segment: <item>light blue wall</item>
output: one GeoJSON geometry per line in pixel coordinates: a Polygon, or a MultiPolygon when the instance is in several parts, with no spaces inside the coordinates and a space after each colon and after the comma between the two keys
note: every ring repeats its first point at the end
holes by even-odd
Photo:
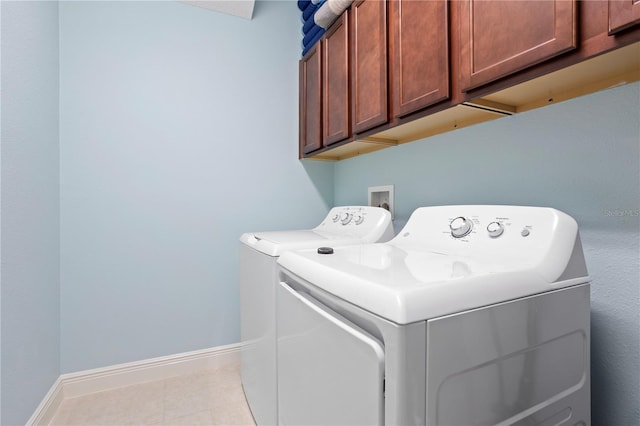
{"type": "Polygon", "coordinates": [[[555,105],[340,162],[335,165],[335,201],[336,205],[367,203],[367,186],[395,184],[396,230],[400,230],[414,209],[421,206],[455,204],[503,204],[551,206],[567,212],[578,221],[592,282],[592,408],[594,425],[640,425],[640,331],[640,84],[635,83],[555,105]]]}
{"type": "Polygon", "coordinates": [[[70,372],[239,342],[238,261],[239,237],[243,232],[316,226],[333,204],[333,165],[328,163],[304,163],[297,161],[298,65],[300,46],[300,20],[294,2],[258,1],[251,21],[171,1],[147,2],[60,2],[60,139],[62,372],[70,372]]]}
{"type": "Polygon", "coordinates": [[[1,1],[1,13],[1,153],[1,293],[1,425],[25,424],[59,375],[59,235],[58,164],[58,6],[56,2],[19,2],[1,1]]]}
{"type": "Polygon", "coordinates": [[[297,62],[300,49],[299,13],[291,2],[258,1],[251,22],[174,2],[60,2],[58,55],[58,7],[55,2],[2,2],[1,241],[1,390],[2,424],[25,423],[59,373],[80,370],[238,342],[237,239],[244,231],[301,228],[315,225],[332,205],[367,203],[367,186],[395,184],[397,231],[418,205],[485,203],[548,205],[565,211],[578,219],[592,282],[592,385],[594,425],[638,424],[640,296],[639,257],[640,159],[640,84],[634,84],[334,164],[297,160],[297,62]],[[60,162],[58,166],[58,107],[60,162]]]}

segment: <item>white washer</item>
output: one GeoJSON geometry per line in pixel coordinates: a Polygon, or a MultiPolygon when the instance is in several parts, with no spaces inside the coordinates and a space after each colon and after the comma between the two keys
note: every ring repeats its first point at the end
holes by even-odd
{"type": "Polygon", "coordinates": [[[390,240],[394,235],[390,212],[381,208],[360,206],[334,207],[319,225],[313,229],[285,231],[246,233],[241,236],[239,278],[241,313],[241,376],[245,394],[255,420],[260,425],[273,425],[277,423],[276,342],[276,314],[275,310],[276,296],[276,288],[278,284],[277,259],[285,250],[320,247],[329,245],[333,247],[390,240]]]}
{"type": "Polygon", "coordinates": [[[443,206],[419,208],[413,213],[403,230],[389,243],[339,247],[331,254],[321,254],[312,249],[284,253],[280,258],[281,278],[277,296],[279,424],[288,425],[530,425],[590,424],[590,303],[589,280],[576,222],[566,214],[550,208],[502,206],[443,206]]]}

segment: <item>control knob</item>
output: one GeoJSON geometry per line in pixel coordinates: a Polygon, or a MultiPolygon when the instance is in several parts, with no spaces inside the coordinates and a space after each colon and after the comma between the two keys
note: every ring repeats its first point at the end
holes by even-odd
{"type": "Polygon", "coordinates": [[[472,221],[464,217],[457,217],[450,222],[449,226],[451,231],[451,235],[455,238],[461,238],[467,235],[471,232],[472,228],[472,221]]]}
{"type": "Polygon", "coordinates": [[[341,218],[341,221],[342,225],[347,225],[351,220],[353,216],[349,213],[344,213],[341,218]]]}
{"type": "Polygon", "coordinates": [[[504,227],[502,223],[495,221],[493,221],[487,225],[487,231],[490,237],[492,238],[496,238],[503,234],[504,230],[504,227]]]}
{"type": "Polygon", "coordinates": [[[364,215],[360,214],[356,214],[358,215],[355,215],[355,221],[354,221],[356,225],[359,225],[363,223],[364,221],[364,215]]]}

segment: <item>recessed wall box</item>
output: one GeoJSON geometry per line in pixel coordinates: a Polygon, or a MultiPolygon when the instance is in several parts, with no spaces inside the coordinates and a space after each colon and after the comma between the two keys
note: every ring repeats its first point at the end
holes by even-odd
{"type": "Polygon", "coordinates": [[[392,219],[394,216],[394,185],[386,185],[382,186],[368,187],[368,206],[381,207],[387,209],[391,213],[392,219]]]}

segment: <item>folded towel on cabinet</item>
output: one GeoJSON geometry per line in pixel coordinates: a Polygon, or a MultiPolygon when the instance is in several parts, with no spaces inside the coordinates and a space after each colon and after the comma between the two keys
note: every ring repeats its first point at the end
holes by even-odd
{"type": "Polygon", "coordinates": [[[322,29],[320,31],[316,33],[316,35],[305,44],[303,43],[302,48],[303,46],[302,55],[302,56],[306,55],[308,52],[323,35],[324,35],[325,31],[326,30],[322,29]]]}
{"type": "Polygon", "coordinates": [[[320,32],[324,33],[325,30],[320,27],[316,25],[315,25],[311,31],[304,35],[303,40],[303,46],[307,46],[312,40],[316,39],[316,35],[320,32]]]}
{"type": "Polygon", "coordinates": [[[316,11],[318,8],[318,6],[310,2],[309,3],[306,8],[302,11],[302,21],[304,22],[310,19],[316,11]]]}
{"type": "Polygon", "coordinates": [[[316,25],[312,15],[312,18],[309,19],[305,21],[304,22],[302,31],[305,36],[307,34],[315,27],[321,28],[316,25]]]}
{"type": "Polygon", "coordinates": [[[353,2],[353,0],[326,0],[318,10],[314,13],[314,20],[317,25],[325,29],[326,29],[349,7],[353,2]]]}
{"type": "Polygon", "coordinates": [[[311,0],[298,0],[297,2],[298,8],[300,11],[304,11],[307,6],[311,3],[311,0]]]}
{"type": "Polygon", "coordinates": [[[302,49],[303,47],[302,56],[306,55],[316,42],[323,36],[325,32],[344,12],[353,2],[353,0],[308,0],[308,2],[304,0],[298,0],[298,7],[302,12],[302,20],[303,24],[302,29],[303,34],[302,49]]]}

